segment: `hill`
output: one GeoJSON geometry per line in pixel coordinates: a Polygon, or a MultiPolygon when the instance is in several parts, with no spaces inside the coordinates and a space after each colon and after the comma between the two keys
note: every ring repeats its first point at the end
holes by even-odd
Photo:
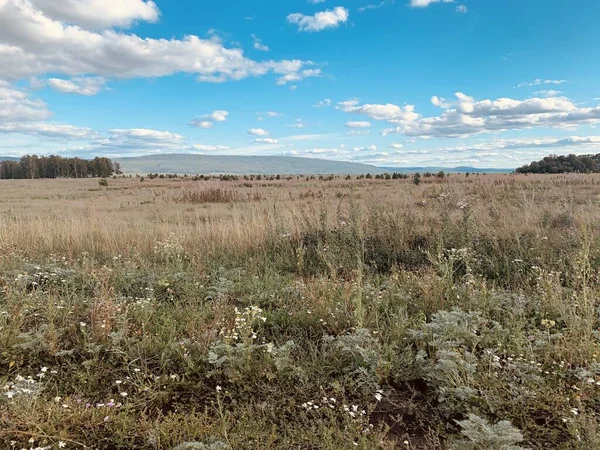
{"type": "Polygon", "coordinates": [[[513,172],[514,169],[506,168],[478,168],[466,166],[460,166],[451,168],[445,167],[380,167],[386,171],[410,173],[420,172],[421,173],[426,172],[435,173],[443,170],[446,173],[508,173],[513,172]]]}
{"type": "Polygon", "coordinates": [[[3,161],[18,161],[21,159],[17,157],[1,156],[0,156],[0,162],[3,161]]]}
{"type": "Polygon", "coordinates": [[[151,155],[136,157],[116,158],[112,160],[120,164],[123,172],[130,174],[165,173],[190,174],[314,174],[349,174],[384,173],[385,169],[369,165],[319,159],[282,156],[240,156],[216,155],[167,154],[161,155],[151,155]]]}

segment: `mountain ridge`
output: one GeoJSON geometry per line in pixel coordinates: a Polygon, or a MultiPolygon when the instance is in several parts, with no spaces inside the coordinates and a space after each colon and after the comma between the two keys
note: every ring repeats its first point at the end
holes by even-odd
{"type": "Polygon", "coordinates": [[[148,155],[135,157],[113,158],[113,161],[119,163],[123,172],[133,174],[160,173],[167,174],[172,173],[193,175],[194,174],[219,174],[240,175],[263,174],[261,175],[278,174],[286,175],[309,174],[314,175],[384,173],[385,169],[370,165],[349,162],[320,159],[285,156],[254,156],[220,155],[170,154],[148,155]]]}

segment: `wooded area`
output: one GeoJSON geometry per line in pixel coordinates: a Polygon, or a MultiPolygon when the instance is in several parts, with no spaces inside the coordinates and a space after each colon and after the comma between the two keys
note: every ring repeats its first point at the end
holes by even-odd
{"type": "Polygon", "coordinates": [[[100,177],[111,177],[114,173],[121,174],[120,165],[104,157],[97,157],[91,160],[87,160],[79,158],[64,158],[60,156],[53,155],[47,156],[27,155],[22,157],[19,161],[0,161],[0,179],[29,179],[52,178],[77,178],[100,177]]]}
{"type": "Polygon", "coordinates": [[[550,155],[537,162],[533,162],[520,168],[516,169],[516,173],[596,173],[600,172],[600,154],[592,155],[577,155],[571,154],[567,156],[550,155]]]}

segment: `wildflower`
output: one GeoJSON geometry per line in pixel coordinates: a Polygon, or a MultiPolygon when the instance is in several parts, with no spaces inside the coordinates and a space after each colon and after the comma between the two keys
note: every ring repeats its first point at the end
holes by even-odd
{"type": "Polygon", "coordinates": [[[87,323],[85,322],[80,322],[79,324],[81,328],[85,328],[87,325],[87,323]]]}
{"type": "Polygon", "coordinates": [[[119,394],[123,397],[127,397],[128,395],[128,393],[126,392],[122,392],[119,394]]]}
{"type": "Polygon", "coordinates": [[[58,446],[60,448],[64,448],[66,447],[66,443],[62,441],[59,441],[58,446]]]}
{"type": "Polygon", "coordinates": [[[382,400],[382,396],[381,393],[378,392],[374,395],[377,401],[381,401],[382,400]]]}
{"type": "Polygon", "coordinates": [[[216,386],[216,391],[219,392],[222,390],[222,387],[219,385],[216,386]]]}

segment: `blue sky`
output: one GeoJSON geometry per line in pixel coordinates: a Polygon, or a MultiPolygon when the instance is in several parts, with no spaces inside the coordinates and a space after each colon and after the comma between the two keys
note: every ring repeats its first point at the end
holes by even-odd
{"type": "Polygon", "coordinates": [[[354,0],[224,1],[213,3],[194,0],[0,0],[0,155],[16,156],[30,153],[112,157],[159,153],[180,153],[309,156],[391,166],[438,166],[515,167],[552,153],[600,153],[600,43],[597,36],[600,2],[589,0],[574,3],[561,0],[354,0]]]}

